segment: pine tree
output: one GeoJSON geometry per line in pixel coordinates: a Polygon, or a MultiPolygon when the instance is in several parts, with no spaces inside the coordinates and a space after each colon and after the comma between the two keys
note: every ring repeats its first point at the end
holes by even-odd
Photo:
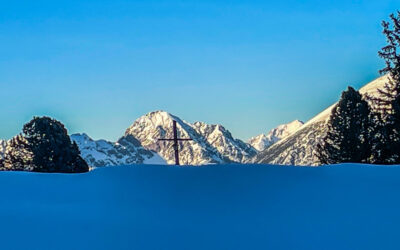
{"type": "Polygon", "coordinates": [[[50,172],[76,173],[77,172],[86,172],[90,169],[87,164],[82,158],[78,147],[76,143],[71,141],[63,124],[55,120],[48,117],[36,117],[23,127],[23,133],[11,139],[7,144],[4,154],[4,158],[0,163],[0,170],[23,171],[50,172]]]}
{"type": "Polygon", "coordinates": [[[389,77],[387,82],[383,88],[378,90],[379,95],[372,97],[370,95],[369,99],[373,105],[376,114],[374,119],[375,121],[373,129],[374,131],[372,139],[372,148],[371,163],[380,164],[400,164],[400,56],[397,50],[400,48],[400,13],[398,10],[397,15],[391,14],[390,18],[392,25],[388,22],[382,21],[383,33],[386,37],[387,41],[387,45],[378,52],[379,56],[385,60],[386,67],[380,70],[380,74],[387,74],[389,77]]]}
{"type": "Polygon", "coordinates": [[[368,133],[370,114],[370,108],[367,102],[362,97],[360,93],[351,87],[348,87],[348,89],[342,93],[341,98],[337,105],[333,109],[327,125],[328,130],[321,143],[317,147],[317,156],[321,164],[332,164],[349,162],[358,163],[363,163],[368,162],[371,147],[368,138],[368,133]]]}
{"type": "Polygon", "coordinates": [[[87,172],[89,168],[86,162],[81,158],[79,149],[76,143],[72,143],[67,131],[62,123],[48,117],[34,117],[34,119],[23,126],[23,134],[27,141],[33,153],[33,157],[34,171],[41,172],[64,172],[68,173],[77,172],[87,172]]]}

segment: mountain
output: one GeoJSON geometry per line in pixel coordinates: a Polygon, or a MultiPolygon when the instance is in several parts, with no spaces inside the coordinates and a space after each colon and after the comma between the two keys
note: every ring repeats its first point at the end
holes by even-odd
{"type": "MultiPolygon", "coordinates": [[[[294,133],[286,137],[258,154],[252,161],[256,163],[265,163],[287,165],[317,165],[316,148],[317,145],[326,132],[326,123],[328,122],[332,108],[337,104],[334,104],[310,120],[302,126],[294,133]]],[[[387,81],[387,76],[383,76],[369,83],[360,89],[360,94],[377,95],[378,93],[378,89],[384,86],[387,81]]]]}
{"type": "Polygon", "coordinates": [[[303,122],[298,120],[295,120],[289,123],[280,125],[277,127],[271,130],[267,135],[263,134],[250,138],[251,139],[248,141],[248,145],[249,144],[259,151],[262,151],[269,147],[273,144],[282,139],[292,134],[298,130],[304,123],[303,122]]]}
{"type": "Polygon", "coordinates": [[[81,152],[81,156],[85,159],[90,166],[99,167],[138,164],[166,164],[166,162],[155,152],[143,148],[138,140],[131,136],[126,136],[114,143],[104,140],[94,140],[85,134],[75,134],[71,135],[71,139],[76,142],[81,152]]]}
{"type": "Polygon", "coordinates": [[[267,138],[274,143],[292,134],[297,131],[300,127],[304,125],[304,122],[297,120],[295,120],[289,123],[280,125],[276,128],[271,130],[267,135],[267,138]]]}
{"type": "Polygon", "coordinates": [[[174,152],[172,143],[167,141],[157,141],[161,138],[173,138],[173,133],[172,128],[173,120],[177,121],[177,130],[179,138],[190,138],[194,140],[190,141],[180,142],[180,149],[179,156],[182,164],[195,165],[224,163],[239,162],[245,162],[252,158],[256,155],[257,151],[251,146],[238,139],[233,138],[230,132],[221,125],[211,125],[201,122],[196,122],[192,124],[164,111],[156,111],[145,115],[136,120],[126,131],[125,136],[132,136],[138,139],[145,148],[158,152],[169,164],[174,163],[174,152]]]}
{"type": "Polygon", "coordinates": [[[273,142],[269,140],[269,139],[265,134],[261,134],[259,135],[251,138],[246,142],[254,148],[259,151],[261,151],[265,150],[265,149],[273,144],[273,142]]]}

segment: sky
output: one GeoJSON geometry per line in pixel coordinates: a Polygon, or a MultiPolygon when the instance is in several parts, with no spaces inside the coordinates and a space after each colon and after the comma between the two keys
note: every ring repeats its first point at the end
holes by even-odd
{"type": "Polygon", "coordinates": [[[384,64],[376,52],[385,45],[385,39],[381,32],[381,22],[400,7],[396,1],[375,0],[361,1],[328,0],[286,1],[173,1],[72,0],[48,1],[7,1],[1,0],[0,16],[0,138],[8,139],[20,132],[23,125],[34,116],[51,116],[63,122],[71,133],[84,132],[96,139],[117,140],[137,118],[151,111],[164,110],[190,122],[199,121],[215,124],[223,124],[234,136],[245,140],[294,119],[306,121],[336,101],[348,84],[358,88],[379,76],[378,71],[384,64]]]}

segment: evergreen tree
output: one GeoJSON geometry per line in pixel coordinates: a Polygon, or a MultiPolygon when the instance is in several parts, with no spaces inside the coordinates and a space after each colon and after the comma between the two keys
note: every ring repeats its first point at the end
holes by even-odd
{"type": "Polygon", "coordinates": [[[47,117],[40,118],[36,117],[23,127],[23,133],[11,139],[7,145],[4,154],[4,159],[0,161],[0,170],[23,171],[50,172],[62,172],[66,173],[81,172],[87,172],[89,169],[87,163],[81,158],[79,149],[76,143],[72,143],[64,126],[59,122],[47,117]]]}
{"type": "Polygon", "coordinates": [[[363,99],[360,93],[351,87],[348,87],[348,89],[342,93],[341,99],[333,109],[327,125],[328,130],[321,143],[317,147],[317,156],[321,164],[332,164],[349,162],[360,163],[368,162],[371,147],[368,138],[368,133],[370,110],[368,103],[363,99]]]}
{"type": "Polygon", "coordinates": [[[36,117],[23,127],[23,134],[27,141],[33,153],[33,165],[35,166],[34,171],[41,172],[87,172],[89,169],[87,163],[81,158],[79,149],[76,143],[72,143],[67,131],[62,123],[48,117],[36,117]]]}
{"type": "Polygon", "coordinates": [[[379,95],[372,97],[370,95],[369,99],[372,103],[376,114],[374,118],[375,121],[373,129],[374,131],[372,139],[372,148],[371,163],[380,164],[400,164],[400,56],[397,50],[400,48],[400,13],[398,10],[397,15],[392,14],[390,17],[392,24],[391,26],[389,22],[383,21],[383,33],[386,37],[387,41],[387,45],[378,52],[379,56],[385,60],[386,67],[379,71],[382,74],[387,74],[389,77],[387,82],[383,88],[378,90],[379,95]]]}

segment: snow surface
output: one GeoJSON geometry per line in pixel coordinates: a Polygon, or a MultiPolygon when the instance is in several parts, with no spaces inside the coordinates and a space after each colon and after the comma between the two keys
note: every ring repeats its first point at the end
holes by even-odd
{"type": "Polygon", "coordinates": [[[13,172],[0,172],[0,183],[1,249],[197,249],[335,249],[399,249],[400,199],[400,166],[389,167],[348,164],[327,167],[311,168],[282,167],[263,165],[217,165],[200,167],[133,166],[127,167],[104,167],[85,174],[44,174],[13,172]]]}

